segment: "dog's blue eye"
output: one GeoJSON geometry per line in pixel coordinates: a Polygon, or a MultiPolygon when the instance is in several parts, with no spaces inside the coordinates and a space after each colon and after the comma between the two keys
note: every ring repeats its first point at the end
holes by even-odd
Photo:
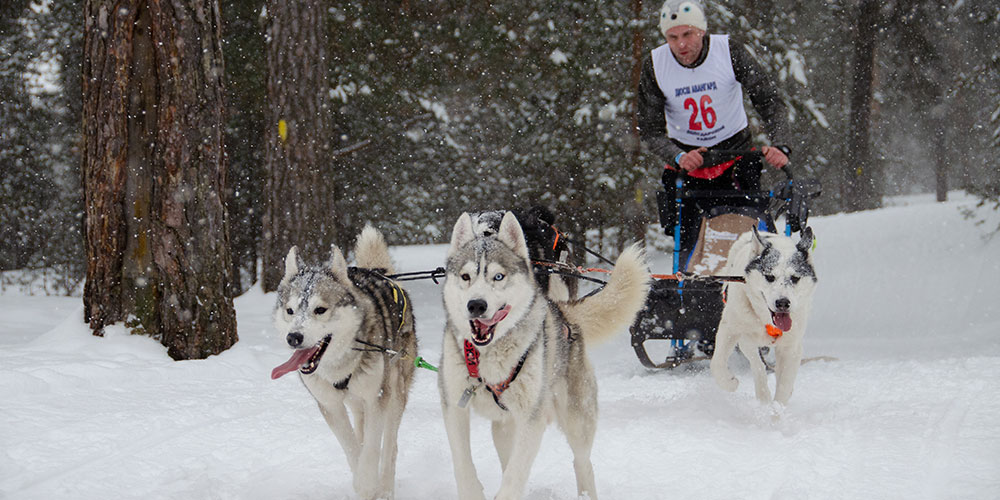
{"type": "Polygon", "coordinates": [[[464,273],[460,276],[463,281],[470,281],[471,279],[470,275],[468,273],[464,273]]]}
{"type": "Polygon", "coordinates": [[[776,278],[775,277],[774,275],[765,275],[765,278],[767,282],[774,282],[776,278]]]}
{"type": "Polygon", "coordinates": [[[323,307],[318,307],[314,309],[314,314],[319,315],[320,315],[324,314],[327,310],[327,308],[323,307]]]}
{"type": "Polygon", "coordinates": [[[684,7],[683,11],[686,12],[690,12],[691,9],[690,6],[685,6],[687,7],[684,7]]]}
{"type": "Polygon", "coordinates": [[[497,273],[494,277],[494,281],[500,281],[504,279],[505,277],[505,275],[501,273],[497,273]]]}
{"type": "Polygon", "coordinates": [[[294,314],[294,310],[291,308],[287,308],[285,312],[289,315],[293,315],[294,314]]]}

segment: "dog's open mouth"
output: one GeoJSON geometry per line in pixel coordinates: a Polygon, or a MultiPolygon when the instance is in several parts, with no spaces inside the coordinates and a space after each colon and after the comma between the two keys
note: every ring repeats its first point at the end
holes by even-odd
{"type": "Polygon", "coordinates": [[[771,311],[772,322],[776,327],[782,331],[786,332],[790,330],[792,326],[792,321],[789,313],[785,312],[777,312],[771,311]]]}
{"type": "Polygon", "coordinates": [[[289,360],[272,370],[271,378],[276,379],[284,375],[293,371],[298,370],[305,374],[310,374],[316,371],[319,361],[325,352],[331,339],[331,335],[327,335],[313,346],[308,348],[296,349],[289,360]]]}
{"type": "Polygon", "coordinates": [[[475,345],[480,346],[484,346],[490,343],[493,337],[496,325],[506,317],[510,310],[510,306],[507,305],[495,312],[492,318],[487,320],[477,319],[470,320],[470,325],[472,333],[472,340],[475,345]]]}

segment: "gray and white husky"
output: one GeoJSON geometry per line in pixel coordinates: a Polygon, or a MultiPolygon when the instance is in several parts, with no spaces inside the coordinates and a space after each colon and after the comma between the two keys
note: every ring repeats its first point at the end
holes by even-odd
{"type": "Polygon", "coordinates": [[[761,234],[754,228],[752,232],[744,233],[731,247],[726,267],[719,274],[744,276],[745,283],[734,282],[727,285],[727,298],[716,336],[716,346],[710,366],[711,372],[719,386],[728,391],[734,391],[739,383],[729,369],[728,360],[736,345],[749,362],[754,379],[756,396],[762,403],[770,403],[771,397],[765,365],[759,354],[760,347],[769,347],[775,351],[775,365],[776,385],[774,401],[786,405],[792,394],[794,382],[802,357],[802,344],[817,279],[812,258],[813,234],[811,228],[806,228],[797,242],[786,236],[767,233],[761,234]]]}
{"type": "Polygon", "coordinates": [[[294,351],[290,359],[273,370],[272,379],[296,370],[343,449],[352,472],[354,490],[364,499],[393,498],[398,429],[413,378],[414,364],[402,358],[416,355],[417,345],[412,311],[407,293],[384,275],[392,273],[392,265],[386,244],[381,234],[367,225],[359,237],[355,253],[358,267],[349,267],[342,253],[336,246],[332,247],[330,262],[322,266],[304,266],[294,246],[286,256],[284,276],[278,288],[273,318],[275,326],[294,351]],[[348,408],[353,416],[353,425],[349,417],[348,408]]]}
{"type": "Polygon", "coordinates": [[[625,331],[644,303],[650,282],[643,252],[635,245],[621,254],[607,285],[600,291],[577,301],[553,302],[543,293],[534,277],[522,229],[514,215],[508,212],[501,220],[497,233],[482,234],[468,213],[461,216],[454,227],[447,257],[443,299],[446,315],[439,383],[444,417],[460,499],[485,498],[472,458],[470,438],[470,408],[492,421],[492,438],[502,466],[502,482],[495,499],[520,499],[547,424],[555,419],[566,435],[573,454],[578,493],[596,499],[595,481],[590,456],[597,424],[597,382],[584,345],[625,331]]]}

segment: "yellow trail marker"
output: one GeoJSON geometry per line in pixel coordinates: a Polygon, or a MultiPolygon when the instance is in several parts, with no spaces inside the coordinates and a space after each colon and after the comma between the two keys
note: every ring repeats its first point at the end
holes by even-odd
{"type": "Polygon", "coordinates": [[[279,136],[282,142],[287,142],[287,125],[286,120],[280,119],[278,123],[278,130],[279,136]]]}

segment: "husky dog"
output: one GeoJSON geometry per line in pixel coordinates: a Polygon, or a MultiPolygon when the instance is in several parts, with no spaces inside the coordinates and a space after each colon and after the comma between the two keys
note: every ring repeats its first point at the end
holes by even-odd
{"type": "Polygon", "coordinates": [[[272,370],[272,380],[296,370],[343,449],[352,472],[354,490],[364,499],[393,498],[398,429],[416,366],[400,358],[417,353],[413,314],[407,294],[384,275],[392,273],[392,264],[382,234],[367,225],[359,237],[355,252],[358,267],[349,267],[341,251],[333,245],[330,260],[325,266],[304,266],[293,246],[286,257],[284,276],[278,288],[273,319],[275,326],[294,350],[290,360],[272,370]],[[349,420],[348,407],[353,415],[354,423],[349,420]]]}
{"type": "Polygon", "coordinates": [[[711,373],[721,388],[733,392],[739,385],[728,366],[728,359],[736,345],[749,362],[754,379],[756,396],[762,403],[770,403],[771,397],[765,365],[759,354],[760,347],[772,347],[775,352],[776,387],[774,401],[786,405],[792,394],[794,381],[802,358],[802,342],[817,280],[812,261],[813,234],[811,228],[804,228],[798,243],[785,236],[767,233],[761,234],[754,227],[752,232],[744,233],[731,247],[727,264],[720,274],[731,274],[745,277],[745,283],[731,283],[727,285],[727,298],[716,336],[716,347],[710,365],[711,373]]]}
{"type": "Polygon", "coordinates": [[[444,416],[460,500],[485,498],[472,458],[470,438],[470,408],[492,421],[493,440],[502,466],[502,481],[496,499],[520,498],[547,424],[554,419],[566,435],[573,453],[578,492],[597,499],[590,455],[597,423],[597,383],[583,345],[625,331],[643,305],[650,284],[643,252],[635,245],[621,254],[607,285],[601,291],[574,302],[552,302],[541,290],[534,277],[524,234],[513,213],[504,214],[496,234],[482,235],[468,213],[462,215],[456,223],[448,252],[443,296],[446,318],[439,382],[444,416]]]}
{"type": "MultiPolygon", "coordinates": [[[[569,249],[566,241],[554,226],[555,216],[549,209],[543,206],[533,206],[526,211],[511,210],[521,227],[524,235],[530,258],[534,261],[545,261],[549,264],[567,261],[569,249]]],[[[535,277],[544,294],[557,301],[567,301],[576,297],[578,289],[577,280],[549,273],[536,273],[535,277]]],[[[477,234],[487,236],[497,233],[501,221],[507,210],[495,210],[471,214],[477,234]]]]}

